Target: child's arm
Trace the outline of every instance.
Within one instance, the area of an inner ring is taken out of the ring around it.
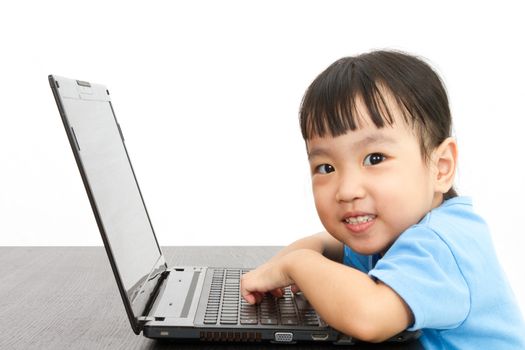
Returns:
[[[390,288],[384,284],[373,280],[367,274],[333,261],[310,249],[298,249],[274,259],[261,267],[242,276],[241,293],[246,300],[252,303],[258,301],[262,293],[278,289],[295,283],[302,291],[320,316],[331,326],[348,335],[367,341],[383,341],[408,328],[412,321],[412,315],[410,309],[400,297]]]
[[[264,264],[257,268],[259,270],[271,266],[273,262],[280,260],[284,256],[294,251],[301,249],[308,249],[322,254],[329,259],[340,262],[343,260],[343,244],[328,233],[326,232],[321,232],[319,233],[305,237],[294,242],[281,250]],[[277,297],[280,297],[284,295],[284,290],[277,288],[276,289],[267,291]],[[262,298],[264,293],[255,293],[254,297],[256,301],[260,301]],[[295,285],[292,285],[291,288],[294,293],[298,292],[299,288]]]
[[[310,249],[317,252],[334,261],[342,262],[343,258],[343,244],[328,233],[326,232],[322,232],[300,239],[287,246],[280,251],[271,259],[269,261],[280,258],[289,253],[295,250],[302,249]]]

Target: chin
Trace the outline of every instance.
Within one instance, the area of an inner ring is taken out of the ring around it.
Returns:
[[[357,253],[363,255],[369,255],[380,254],[381,252],[381,250],[373,249],[352,249]]]
[[[383,251],[382,247],[379,247],[374,245],[354,244],[347,244],[353,251],[359,254],[364,255],[370,255],[379,254]]]

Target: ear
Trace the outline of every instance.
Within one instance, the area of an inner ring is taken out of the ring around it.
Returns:
[[[436,170],[435,179],[435,191],[444,194],[453,186],[457,163],[457,143],[453,138],[449,137],[442,142],[433,152],[433,163]]]

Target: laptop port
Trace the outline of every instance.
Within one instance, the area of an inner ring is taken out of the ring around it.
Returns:
[[[322,341],[327,340],[329,336],[328,333],[312,333],[311,336],[312,340],[317,341]]]
[[[293,333],[289,332],[276,332],[274,335],[274,340],[277,342],[292,342],[293,340]]]

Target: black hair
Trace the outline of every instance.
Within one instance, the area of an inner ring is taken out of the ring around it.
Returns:
[[[427,161],[433,149],[441,144],[452,133],[452,123],[447,94],[442,81],[433,69],[420,58],[398,51],[385,51],[381,50],[339,59],[322,72],[311,84],[305,93],[300,108],[300,123],[302,135],[305,141],[316,136],[322,137],[328,135],[335,137],[360,128],[361,118],[356,109],[356,100],[360,99],[375,126],[381,128],[394,123],[393,115],[386,102],[387,94],[394,98],[406,122],[414,128],[419,139],[422,157]],[[445,199],[457,196],[456,191],[452,188],[444,195]]]

